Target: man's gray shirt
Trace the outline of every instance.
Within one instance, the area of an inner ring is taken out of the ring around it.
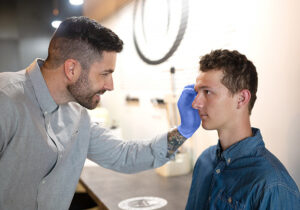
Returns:
[[[63,105],[57,105],[51,96],[41,72],[40,67],[44,62],[36,59],[27,69],[13,73],[0,73],[0,209],[7,210],[67,210],[74,194],[86,157],[106,168],[125,173],[131,173],[160,166],[169,160],[167,156],[167,133],[148,141],[124,141],[113,136],[110,132],[91,121],[86,109],[76,103],[71,102]]]

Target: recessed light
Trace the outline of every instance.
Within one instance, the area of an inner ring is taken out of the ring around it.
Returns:
[[[84,1],[85,0],[69,0],[70,4],[75,5],[82,5]]]

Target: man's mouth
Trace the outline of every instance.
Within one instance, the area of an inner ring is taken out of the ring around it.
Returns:
[[[102,90],[98,92],[92,97],[96,97],[99,102],[102,94],[103,95],[106,91],[107,90]]]
[[[205,119],[209,117],[208,116],[207,114],[199,114],[201,119]]]
[[[103,95],[106,91],[107,90],[103,90],[98,92],[94,95],[96,95],[100,97],[100,95]]]

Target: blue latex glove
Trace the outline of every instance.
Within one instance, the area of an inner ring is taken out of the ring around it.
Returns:
[[[192,104],[197,94],[197,93],[194,89],[194,85],[192,84],[193,85],[189,85],[184,88],[178,101],[177,104],[179,111],[181,119],[181,125],[177,128],[181,135],[187,138],[191,137],[194,133],[199,127],[201,123],[201,120],[198,111],[192,107]]]

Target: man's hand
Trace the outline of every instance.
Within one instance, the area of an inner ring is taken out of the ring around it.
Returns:
[[[198,111],[192,107],[192,103],[196,97],[197,93],[194,89],[194,85],[187,85],[183,90],[177,104],[179,111],[181,119],[181,125],[178,126],[178,130],[182,136],[186,138],[190,138],[199,127],[201,123],[201,120]]]

